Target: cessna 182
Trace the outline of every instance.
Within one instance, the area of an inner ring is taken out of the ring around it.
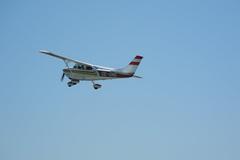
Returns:
[[[135,58],[125,67],[117,69],[99,66],[84,62],[75,60],[50,52],[51,51],[40,50],[40,54],[41,53],[63,60],[67,67],[63,69],[63,73],[61,79],[62,82],[65,76],[66,76],[71,80],[67,83],[69,87],[70,87],[77,84],[81,81],[91,81],[93,84],[94,89],[98,89],[102,87],[100,84],[95,83],[95,81],[100,80],[105,80],[123,78],[128,78],[132,77],[137,78],[141,78],[141,77],[134,75],[143,57],[139,55],[135,56]],[[69,66],[69,62],[74,63],[74,66],[70,68]]]

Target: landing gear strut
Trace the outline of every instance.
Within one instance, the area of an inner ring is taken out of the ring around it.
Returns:
[[[96,90],[102,87],[102,85],[94,83],[94,81],[92,81],[94,89]]]

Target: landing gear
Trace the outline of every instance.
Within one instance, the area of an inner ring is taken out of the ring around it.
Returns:
[[[79,83],[80,81],[79,80],[75,80],[71,79],[72,80],[67,83],[68,87],[71,87]],[[94,81],[92,81],[93,85],[93,88],[96,90],[102,87],[102,85],[94,83]]]
[[[101,88],[102,85],[98,84],[94,84],[93,86],[95,90]]]
[[[72,87],[73,85],[77,85],[75,84],[74,83],[70,81],[70,82],[67,83],[68,87]]]
[[[71,87],[77,84],[78,83],[80,82],[77,80],[72,80],[67,83],[68,87]]]
[[[102,85],[94,83],[94,81],[92,81],[94,89],[96,90],[102,87]]]

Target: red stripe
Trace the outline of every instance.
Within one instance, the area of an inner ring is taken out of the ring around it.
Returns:
[[[129,65],[139,65],[140,62],[136,62],[132,61]]]
[[[138,55],[134,58],[137,59],[142,59],[143,57],[139,55]]]

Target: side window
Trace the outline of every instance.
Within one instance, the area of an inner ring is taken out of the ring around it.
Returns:
[[[87,66],[86,69],[87,70],[91,70],[94,69],[90,66]]]

